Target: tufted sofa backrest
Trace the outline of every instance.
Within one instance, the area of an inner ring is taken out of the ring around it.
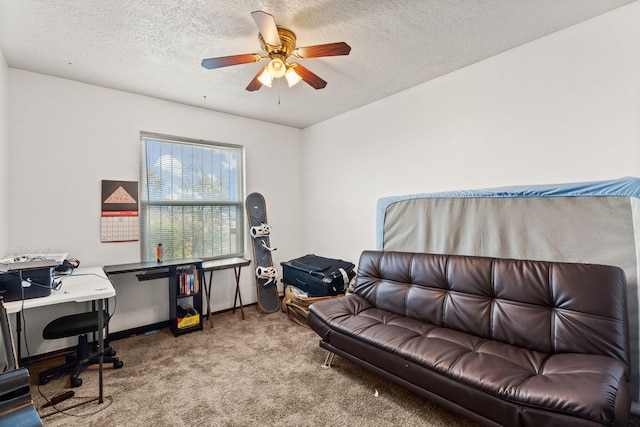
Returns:
[[[462,331],[484,338],[497,340],[544,353],[582,353],[612,356],[629,365],[629,353],[626,298],[626,282],[624,273],[620,268],[601,265],[490,258],[484,257],[395,252],[365,251],[360,258],[355,292],[378,308],[432,324]]]

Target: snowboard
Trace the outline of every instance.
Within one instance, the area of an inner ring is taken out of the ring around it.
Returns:
[[[270,227],[267,222],[266,205],[264,198],[260,193],[252,193],[247,196],[245,205],[249,224],[249,228],[253,249],[257,295],[257,302],[259,310],[268,313],[276,312],[280,307],[280,303],[277,285],[277,272],[273,265],[272,257],[271,253],[274,249],[270,247]]]

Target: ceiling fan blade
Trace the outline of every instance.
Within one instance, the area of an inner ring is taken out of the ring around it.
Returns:
[[[255,11],[251,13],[251,14],[254,21],[259,30],[265,43],[272,47],[279,48],[281,47],[281,43],[274,17],[272,15],[262,11]]]
[[[348,55],[352,49],[346,42],[336,42],[327,44],[317,45],[298,48],[294,50],[292,55],[298,58],[309,58],[344,55]]]
[[[214,69],[224,67],[255,62],[259,62],[263,57],[259,54],[242,54],[240,55],[235,55],[222,57],[203,59],[201,65],[205,68],[210,69]]]
[[[260,82],[258,78],[262,73],[264,69],[262,67],[259,72],[254,77],[246,88],[247,91],[254,91],[258,90],[262,87],[262,83]]]
[[[301,78],[304,81],[315,89],[320,89],[324,88],[327,84],[327,82],[303,66],[298,63],[295,63],[295,71]]]

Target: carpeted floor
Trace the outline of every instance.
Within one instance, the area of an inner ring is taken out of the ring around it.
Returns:
[[[84,385],[74,389],[76,396],[53,407],[42,408],[48,399],[70,389],[68,376],[54,380],[46,385],[38,386],[36,378],[39,371],[63,362],[62,359],[37,363],[31,366],[33,398],[46,427],[71,426],[326,426],[476,426],[471,421],[450,412],[343,359],[336,357],[332,369],[321,368],[326,352],[318,347],[318,338],[315,333],[288,320],[283,313],[261,314],[252,306],[245,310],[246,320],[241,320],[239,312],[215,315],[213,330],[206,321],[204,331],[174,337],[167,328],[153,334],[130,337],[111,343],[124,363],[124,368],[115,370],[105,365],[105,403],[93,402],[66,410],[71,406],[98,396],[98,369],[86,370],[81,376]],[[635,418],[629,425],[639,426]]]
[[[283,313],[261,314],[252,306],[245,310],[246,320],[241,320],[239,312],[215,315],[213,330],[206,321],[204,331],[174,337],[167,328],[153,334],[130,337],[111,343],[124,363],[124,368],[116,370],[107,365],[104,372],[105,386],[105,400],[103,404],[93,402],[68,410],[63,409],[98,396],[98,381],[97,368],[82,373],[83,385],[74,389],[76,396],[59,404],[54,408],[42,408],[48,399],[70,389],[68,376],[37,387],[36,373],[63,360],[41,362],[31,366],[33,399],[46,426],[320,426],[328,425],[339,426],[470,426],[474,424],[354,365],[336,356],[332,369],[321,368],[326,352],[318,347],[318,338],[315,333],[288,320]]]

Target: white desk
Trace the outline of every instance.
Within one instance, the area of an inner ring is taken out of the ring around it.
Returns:
[[[97,301],[99,327],[98,331],[99,359],[99,403],[103,403],[103,375],[104,321],[103,317],[104,309],[104,301],[109,298],[115,296],[115,290],[111,282],[107,277],[102,268],[98,267],[76,268],[72,274],[62,277],[62,284],[58,290],[52,290],[50,296],[40,297],[4,303],[8,313],[15,313],[18,317],[18,346],[19,348],[20,322],[20,315],[23,310],[71,302],[86,302]]]
[[[8,313],[17,313],[26,309],[41,307],[70,302],[89,302],[97,300],[106,299],[115,296],[115,290],[112,284],[104,272],[101,267],[88,267],[75,269],[72,275],[63,276],[61,288],[57,290],[52,290],[49,296],[41,297],[9,302],[5,302],[5,306]]]

